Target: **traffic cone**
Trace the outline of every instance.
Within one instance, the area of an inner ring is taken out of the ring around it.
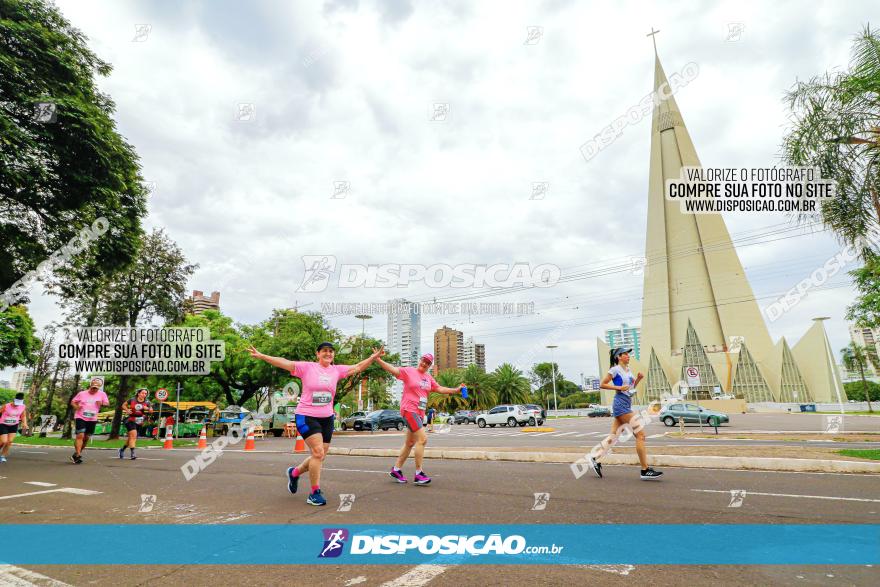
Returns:
[[[253,428],[249,428],[247,434],[246,439],[246,443],[244,449],[246,451],[250,451],[255,450],[255,438]]]
[[[203,449],[207,448],[207,443],[206,428],[205,426],[201,429],[197,447],[199,449]]]
[[[296,440],[294,450],[295,453],[302,453],[306,452],[306,448],[304,440],[300,433],[297,430]]]
[[[166,435],[163,447],[163,449],[173,449],[173,427],[169,426],[166,429]]]

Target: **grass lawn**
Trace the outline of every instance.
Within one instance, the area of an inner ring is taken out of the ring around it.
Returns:
[[[844,449],[836,452],[841,455],[875,460],[880,460],[880,449]]]
[[[29,437],[18,435],[14,441],[14,445],[37,445],[60,446],[73,446],[73,439],[63,439],[59,437],[49,437],[41,438],[37,435]],[[99,440],[91,438],[87,447],[116,448],[122,447],[125,442],[125,439],[109,440]],[[138,447],[148,447],[150,446],[161,447],[165,441],[159,440],[139,438],[137,444]],[[177,439],[173,442],[175,447],[186,446],[192,446],[196,444],[196,439]]]

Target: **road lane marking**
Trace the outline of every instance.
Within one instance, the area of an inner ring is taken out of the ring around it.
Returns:
[[[16,451],[17,453],[26,454],[49,454],[49,452],[47,451],[39,451],[25,450],[17,449]]]
[[[408,572],[393,580],[383,583],[381,587],[420,587],[427,584],[446,570],[447,566],[443,565],[436,565],[424,564],[415,567]]]
[[[74,488],[59,488],[57,489],[52,489],[5,496],[0,496],[0,500],[4,500],[22,497],[45,494],[52,493],[66,493],[78,495],[96,495],[103,492],[90,490]]]
[[[660,433],[658,434],[654,434],[647,437],[649,439],[651,439],[665,436],[665,433]]]
[[[29,484],[37,486],[46,487],[53,487],[57,486],[57,484],[45,482],[35,481],[31,481],[29,482],[24,482],[25,484]]]
[[[0,584],[16,587],[71,587],[70,585],[33,571],[12,565],[4,564],[0,564]]]
[[[556,437],[569,436],[567,435],[577,434],[576,430],[571,432],[556,433],[555,435]]]
[[[834,500],[864,502],[875,503],[880,503],[880,499],[856,498],[847,497],[827,496],[804,495],[794,494],[786,494],[770,493],[754,492],[749,490],[745,490],[748,495],[770,496],[777,497],[807,498],[812,499]],[[699,492],[717,493],[730,494],[730,491],[718,490],[692,489],[692,491]]]

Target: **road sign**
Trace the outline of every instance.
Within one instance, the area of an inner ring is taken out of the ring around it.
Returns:
[[[696,367],[690,366],[686,368],[686,373],[687,383],[689,387],[698,387],[701,385],[699,369]]]
[[[156,390],[155,396],[158,401],[163,402],[168,398],[169,394],[168,390],[163,388],[160,388]]]

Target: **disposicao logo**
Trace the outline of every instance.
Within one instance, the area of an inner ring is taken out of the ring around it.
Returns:
[[[345,542],[349,536],[349,530],[341,528],[322,529],[324,537],[323,546],[317,558],[328,558],[339,557],[343,551]]]

